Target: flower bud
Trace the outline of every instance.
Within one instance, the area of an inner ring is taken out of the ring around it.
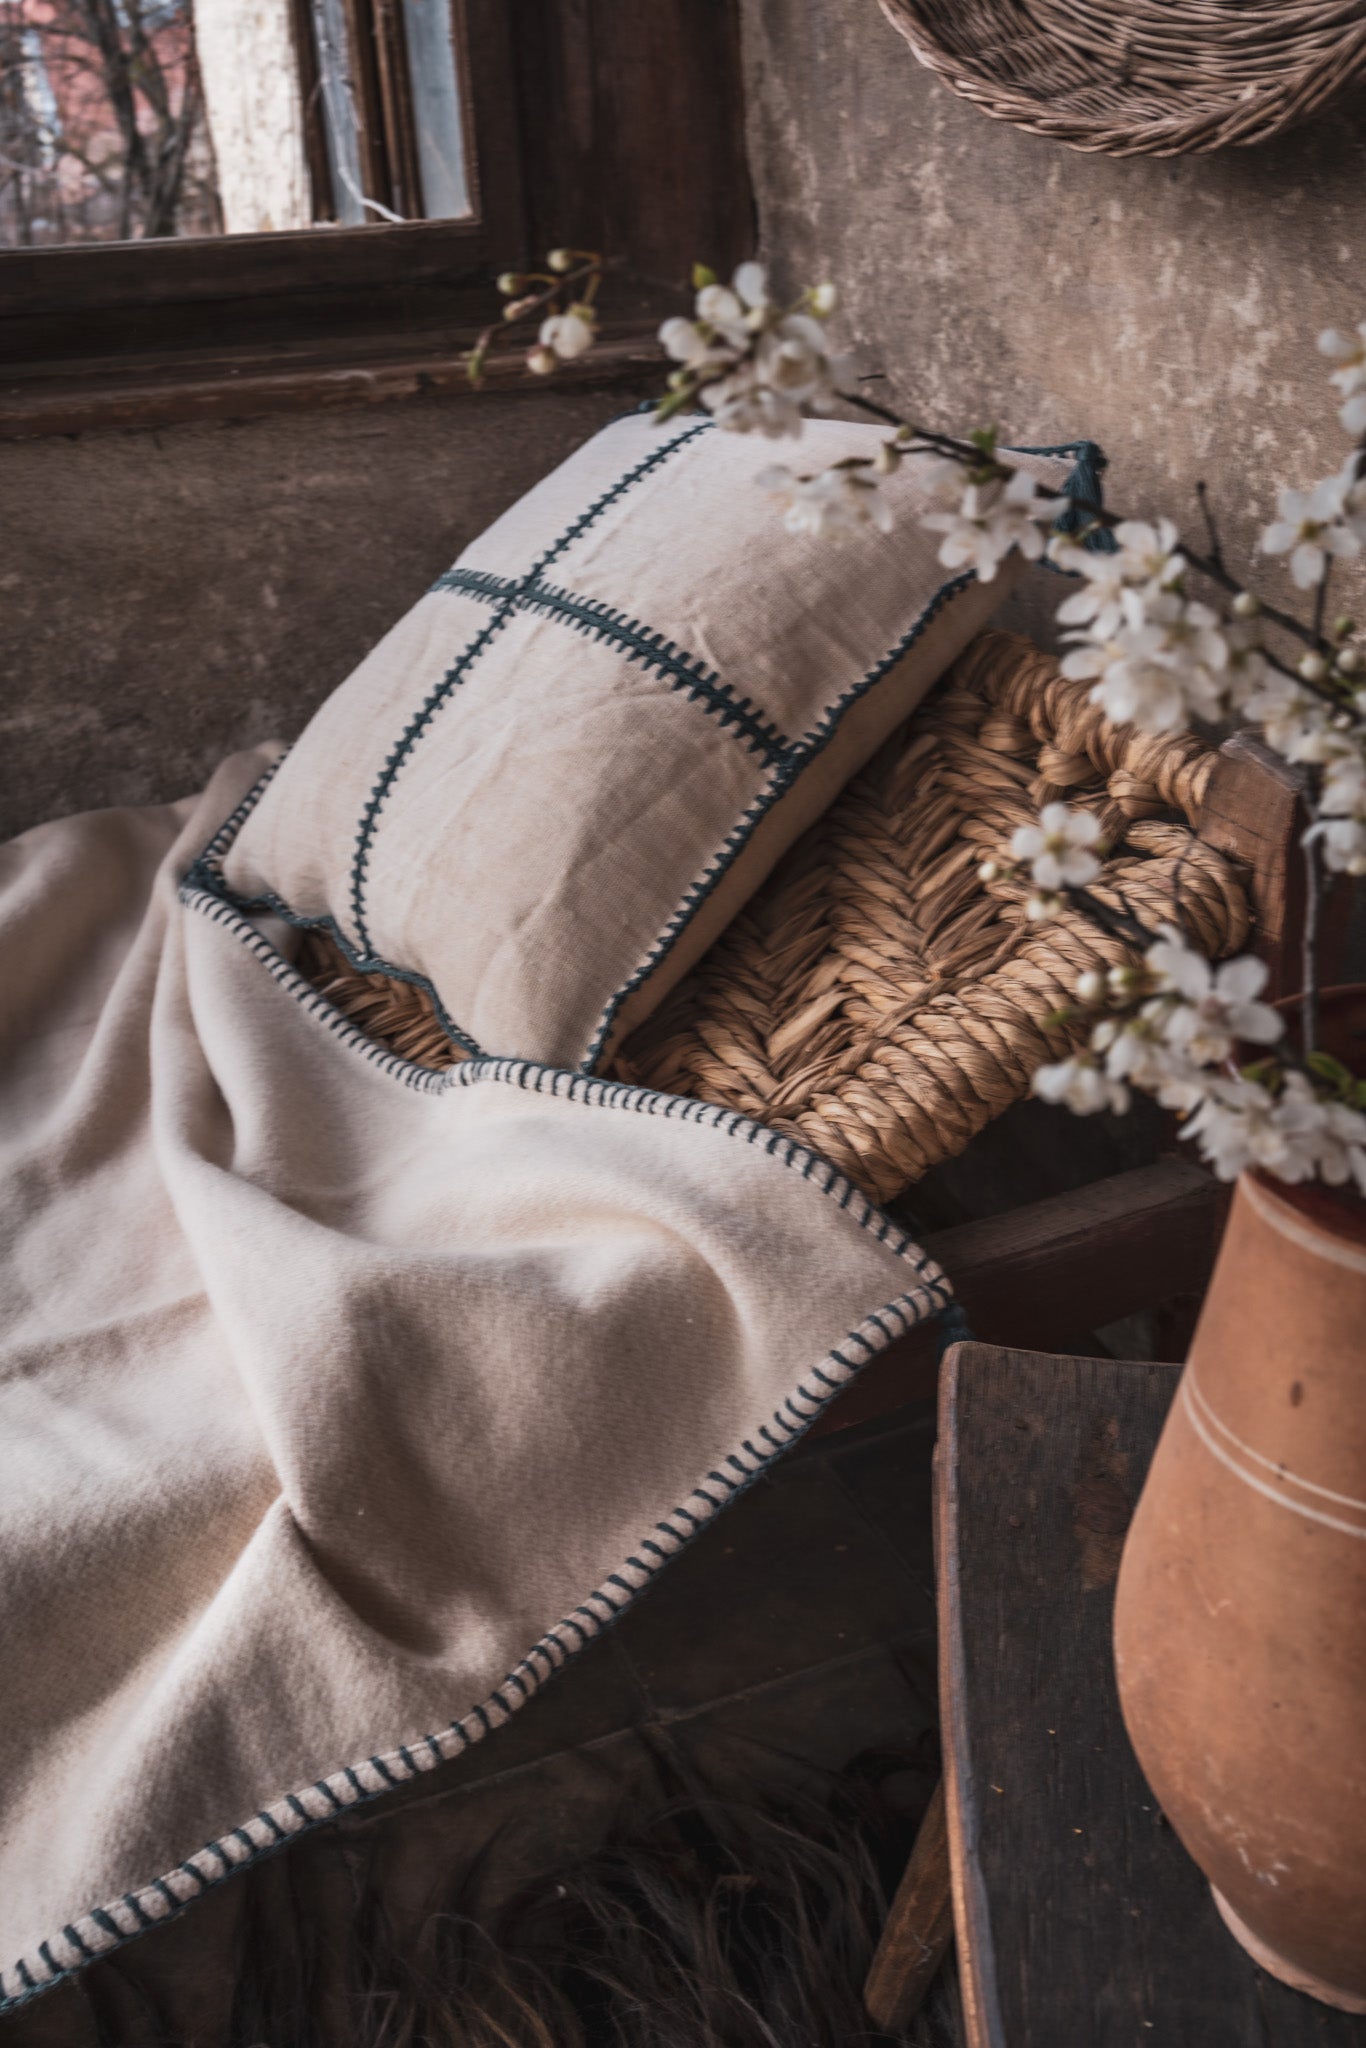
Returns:
[[[1300,659],[1297,665],[1297,672],[1302,679],[1312,684],[1323,682],[1328,674],[1328,662],[1320,655],[1313,652],[1307,652]]]
[[[1355,622],[1350,616],[1342,615],[1334,620],[1332,627],[1332,637],[1339,641],[1348,639],[1355,629]]]
[[[1347,675],[1356,675],[1363,667],[1363,655],[1360,648],[1353,646],[1342,649],[1338,655],[1336,665],[1341,672]]]
[[[811,310],[818,318],[825,319],[835,312],[839,303],[837,288],[831,283],[825,282],[811,289],[809,300]]]
[[[574,253],[566,248],[558,248],[549,252],[547,259],[547,267],[552,273],[561,274],[568,272],[574,265]]]
[[[1247,619],[1257,616],[1261,610],[1261,602],[1252,591],[1243,590],[1238,592],[1232,602],[1231,609],[1234,616],[1241,619]]]
[[[873,469],[882,476],[894,473],[899,466],[901,459],[900,453],[892,443],[882,443],[873,460]]]
[[[985,859],[979,866],[977,870],[978,879],[984,883],[989,883],[997,879],[1000,874],[1000,867],[998,862],[992,859]]]
[[[518,273],[507,271],[499,275],[496,282],[498,291],[505,296],[513,296],[523,291],[525,284],[525,279]]]
[[[1083,973],[1076,982],[1075,992],[1079,1000],[1084,1004],[1093,1005],[1103,1000],[1106,987],[1105,978],[1099,970],[1091,969]]]
[[[538,345],[529,351],[526,360],[528,369],[538,376],[547,376],[555,370],[557,359],[553,350],[544,345]]]

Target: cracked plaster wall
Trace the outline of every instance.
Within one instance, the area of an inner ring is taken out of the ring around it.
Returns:
[[[632,403],[618,391],[421,399],[236,422],[0,443],[0,840],[48,817],[107,804],[163,801],[193,792],[227,751],[270,737],[293,738],[319,702],[484,526],[597,428]]]
[[[872,0],[742,0],[751,153],[764,251],[787,281],[832,277],[844,294],[844,328],[863,370],[884,371],[897,398],[947,428],[995,421],[1022,442],[1095,438],[1109,453],[1109,503],[1191,519],[1196,479],[1208,480],[1232,561],[1243,565],[1277,481],[1307,483],[1335,470],[1346,451],[1315,340],[1321,328],[1366,319],[1366,94],[1358,93],[1299,130],[1260,148],[1166,161],[1087,156],[987,119],[924,70]],[[1041,585],[1013,619],[1043,637],[1050,628]],[[1366,577],[1344,577],[1341,596],[1362,615]],[[1271,567],[1273,586],[1289,590],[1283,569]]]

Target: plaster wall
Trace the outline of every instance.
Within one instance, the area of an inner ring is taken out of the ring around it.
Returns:
[[[366,651],[489,521],[596,429],[632,403],[621,391],[464,396],[135,432],[96,433],[0,446],[0,840],[48,817],[107,804],[158,802],[194,791],[226,752],[267,737],[291,738]]]
[[[1207,480],[1233,565],[1245,564],[1278,482],[1306,484],[1335,470],[1347,451],[1315,340],[1320,329],[1366,318],[1366,94],[1356,94],[1299,130],[1259,148],[1165,161],[1087,156],[988,119],[923,70],[873,0],[742,0],[750,149],[764,251],[788,282],[832,278],[844,292],[844,328],[864,372],[884,372],[887,383],[870,385],[946,429],[998,422],[1010,437],[1036,443],[1092,437],[1109,453],[1108,503],[1146,515],[1163,510],[1198,529],[1194,484]],[[1366,605],[1366,578],[1342,578],[1348,610]],[[1038,595],[1022,622],[1043,638],[1051,623]],[[1292,588],[1282,568],[1266,565],[1280,591]]]

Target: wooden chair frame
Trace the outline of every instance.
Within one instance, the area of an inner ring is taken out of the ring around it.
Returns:
[[[926,1245],[950,1275],[974,1335],[988,1342],[1047,1353],[1089,1330],[1144,1310],[1168,1310],[1157,1331],[1164,1350],[1183,1358],[1195,1314],[1210,1277],[1223,1228],[1229,1191],[1196,1162],[1172,1157],[1006,1214],[930,1235]],[[1304,870],[1299,848],[1305,826],[1304,775],[1241,733],[1224,743],[1203,807],[1199,837],[1241,863],[1248,873],[1257,952],[1269,965],[1268,995],[1273,1001],[1299,992],[1305,911]],[[876,2026],[895,2034],[906,2026],[928,1991],[954,1933],[944,1787],[941,1781],[931,1801],[887,1919],[864,1989],[865,2007]],[[817,1432],[843,1429],[934,1393],[938,1368],[934,1327],[928,1325],[887,1350],[816,1425]],[[1321,973],[1331,982],[1341,957],[1350,892],[1341,885],[1329,891],[1318,945]]]
[[[1205,1291],[1222,1232],[1229,1191],[1193,1159],[1173,1156],[1068,1193],[930,1235],[925,1246],[948,1272],[975,1337],[1031,1350],[1058,1348],[1081,1333],[1149,1309],[1165,1312],[1159,1334],[1176,1358],[1183,1356],[1194,1309]],[[1205,799],[1199,837],[1247,871],[1257,952],[1269,965],[1268,1000],[1291,996],[1300,989],[1305,890],[1300,842],[1306,823],[1303,774],[1246,734],[1225,741]],[[930,1324],[889,1346],[815,1426],[814,1434],[841,1430],[934,1395],[939,1334]],[[1349,892],[1342,886],[1328,891],[1318,953],[1325,979],[1331,981],[1341,955]]]

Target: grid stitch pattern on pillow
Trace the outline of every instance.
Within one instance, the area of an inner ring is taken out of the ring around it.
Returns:
[[[426,988],[449,1035],[468,1052],[529,1056],[589,1072],[607,1056],[635,1006],[684,969],[716,932],[700,933],[740,880],[730,871],[763,851],[747,893],[806,822],[803,813],[784,837],[773,814],[796,792],[813,816],[986,619],[998,596],[963,574],[945,579],[908,506],[892,541],[873,531],[813,547],[785,533],[754,479],[769,451],[695,419],[665,431],[631,419],[602,432],[473,543],[324,707],[301,739],[215,838],[186,879],[246,911],[268,911],[297,926],[325,928],[358,970],[386,973]],[[914,651],[926,671],[846,760],[855,722],[845,717]],[[874,445],[879,430],[821,422],[814,463]],[[837,777],[818,802],[815,771]]]

